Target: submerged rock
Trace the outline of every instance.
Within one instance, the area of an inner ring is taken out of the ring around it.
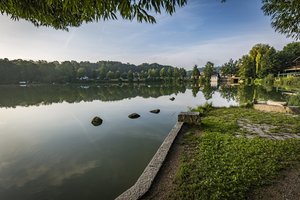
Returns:
[[[128,116],[130,119],[135,119],[140,117],[140,115],[136,113],[133,113]]]
[[[94,117],[91,123],[95,126],[99,126],[100,125],[104,122],[103,121],[100,117]]]
[[[158,114],[160,111],[160,109],[155,109],[150,111],[152,113]]]
[[[171,97],[170,100],[173,101],[175,100],[175,97]]]

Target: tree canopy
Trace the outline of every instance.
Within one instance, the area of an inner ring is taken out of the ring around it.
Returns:
[[[278,51],[273,47],[267,44],[258,44],[254,45],[247,55],[245,55],[237,61],[235,63],[232,59],[230,62],[237,66],[232,74],[227,71],[229,71],[230,63],[226,63],[222,66],[221,71],[224,72],[223,75],[237,75],[243,78],[264,78],[271,74],[276,76],[280,72],[284,72],[285,69],[292,67],[296,63],[292,62],[300,55],[300,42],[295,42],[287,44],[281,51]]]
[[[177,7],[182,7],[186,5],[188,0],[79,0],[42,0],[2,0],[0,3],[0,13],[9,15],[13,20],[24,19],[31,22],[37,26],[50,26],[56,29],[68,30],[69,27],[77,27],[84,23],[102,20],[114,20],[120,17],[127,20],[132,20],[136,19],[139,22],[155,23],[156,21],[154,14],[158,14],[165,12],[171,15],[175,12]],[[288,36],[296,39],[300,39],[300,5],[299,0],[262,0],[262,9],[265,15],[271,16],[271,24],[275,30]],[[226,0],[220,0],[220,2],[226,2]]]
[[[129,20],[135,19],[140,22],[144,22],[155,23],[156,21],[154,17],[150,13],[160,13],[163,11],[171,15],[175,12],[176,7],[181,7],[186,4],[187,0],[79,0],[81,1],[73,0],[17,0],[4,0],[0,2],[0,13],[9,15],[12,19],[17,20],[21,18],[31,22],[37,26],[50,26],[56,29],[62,29],[66,30],[70,27],[77,27],[84,23],[95,21],[104,20],[115,19],[119,16],[124,19]]]
[[[265,15],[271,16],[271,23],[273,28],[280,33],[286,34],[289,38],[290,37],[297,39],[300,39],[300,4],[299,0],[263,0],[262,3],[263,3],[262,10],[263,10]]]

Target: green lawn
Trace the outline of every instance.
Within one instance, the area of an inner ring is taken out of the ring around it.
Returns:
[[[200,127],[202,133],[198,135],[192,133],[196,130],[190,130],[190,132],[184,136],[183,143],[186,149],[181,157],[181,165],[177,173],[176,182],[177,187],[173,193],[170,199],[245,199],[248,192],[262,185],[271,183],[274,180],[281,170],[300,161],[300,139],[273,140],[256,137],[249,139],[242,137],[236,137],[236,135],[243,135],[244,130],[240,130],[236,120],[244,119],[256,124],[266,124],[276,126],[274,132],[278,132],[283,131],[293,133],[300,132],[300,118],[298,117],[281,114],[259,112],[252,109],[234,107],[230,108],[207,109],[208,111]]]

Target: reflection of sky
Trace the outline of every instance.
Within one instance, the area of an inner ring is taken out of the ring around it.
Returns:
[[[200,91],[195,98],[190,90],[186,90],[185,94],[181,94],[146,99],[139,97],[111,102],[92,101],[70,104],[65,102],[48,105],[0,109],[0,199],[17,199],[21,196],[25,199],[31,199],[38,196],[42,197],[51,196],[56,199],[68,199],[71,190],[77,195],[75,199],[87,198],[86,194],[95,194],[88,199],[111,199],[134,183],[176,121],[178,113],[206,102],[203,95]],[[226,106],[236,104],[221,98],[219,93],[215,92],[211,101],[215,106]],[[95,116],[100,116],[104,121],[102,125],[98,127],[91,126],[90,120]],[[134,112],[140,113],[141,118],[132,121],[127,116]],[[157,108],[161,109],[160,114],[153,114],[148,111]],[[79,184],[83,190],[74,190]],[[172,96],[176,97],[175,101],[168,100]]]

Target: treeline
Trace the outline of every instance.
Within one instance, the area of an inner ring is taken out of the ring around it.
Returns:
[[[182,68],[175,68],[171,66],[166,66],[155,63],[151,64],[145,63],[137,66],[129,63],[125,64],[120,62],[110,61],[101,61],[94,63],[87,62],[66,61],[62,62],[54,61],[55,62],[24,60],[20,59],[14,60],[10,60],[6,59],[0,59],[0,84],[16,84],[23,81],[33,83],[56,83],[77,82],[81,80],[107,81],[116,80],[137,81],[141,80],[146,81],[150,81],[170,79],[180,79],[186,77],[186,71]]]
[[[262,79],[268,76],[274,76],[288,68],[289,68],[295,65],[293,62],[296,58],[300,56],[300,42],[294,42],[286,45],[282,50],[278,51],[273,47],[267,44],[258,44],[254,45],[247,55],[241,56],[243,57],[235,61],[231,59],[227,63],[223,64],[220,70],[222,76],[238,76],[244,79]]]

